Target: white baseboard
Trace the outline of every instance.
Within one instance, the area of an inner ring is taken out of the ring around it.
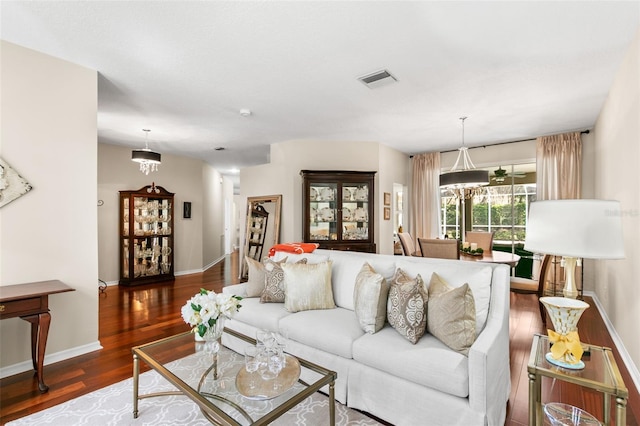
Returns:
[[[188,270],[176,272],[173,274],[176,276],[180,276],[192,274],[197,273],[201,273],[207,270],[215,265],[221,261],[225,259],[225,256],[221,256],[221,257],[206,265],[203,268],[199,269]],[[110,281],[106,282],[106,286],[111,286],[118,285],[120,281],[116,280],[114,281]]]
[[[220,262],[225,259],[225,256],[222,256],[208,264],[203,267],[203,271],[205,271],[212,267]]]
[[[44,365],[47,365],[99,350],[103,348],[98,341],[89,344],[46,355],[44,359]],[[27,371],[33,370],[32,360],[28,360],[26,361],[0,368],[0,379]]]
[[[594,301],[595,304],[616,347],[634,383],[633,384],[640,393],[640,372],[627,351],[621,339],[607,315],[602,305],[594,292],[589,291],[585,291],[584,294],[591,297]],[[631,385],[627,383],[626,386],[628,387]]]

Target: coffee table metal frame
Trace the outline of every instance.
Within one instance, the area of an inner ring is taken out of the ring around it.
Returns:
[[[186,332],[132,348],[133,358],[133,415],[134,419],[138,417],[138,401],[146,398],[173,395],[183,395],[188,397],[197,404],[206,418],[213,423],[223,425],[241,425],[234,419],[221,409],[209,401],[206,397],[222,399],[212,394],[202,394],[179,378],[149,354],[144,349],[168,343],[192,332]],[[325,386],[329,385],[329,418],[331,426],[335,426],[335,393],[334,389],[337,373],[302,359],[297,358],[301,366],[317,373],[321,376],[318,380],[310,384],[298,380],[305,388],[264,416],[256,420],[250,419],[252,425],[267,425]],[[139,360],[144,361],[149,367],[157,372],[179,390],[170,391],[139,395]],[[223,332],[254,345],[256,340],[230,329],[225,328]],[[235,405],[229,401],[231,406]],[[243,410],[238,410],[242,414]]]
[[[603,394],[603,402],[604,424],[609,426],[611,419],[611,398],[615,396],[616,404],[616,426],[626,426],[626,409],[628,394],[611,349],[607,347],[598,346],[582,343],[589,347],[589,357],[582,357],[586,367],[581,370],[567,370],[551,364],[546,361],[545,356],[551,346],[547,335],[534,334],[528,366],[529,388],[529,425],[543,425],[543,412],[541,398],[541,386],[542,376],[560,380],[593,389]]]

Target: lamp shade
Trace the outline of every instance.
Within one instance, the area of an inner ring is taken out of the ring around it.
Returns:
[[[472,170],[455,171],[446,173],[440,175],[440,187],[449,188],[473,188],[489,184],[489,172],[485,170],[470,169]]]
[[[531,203],[526,228],[525,250],[533,252],[568,257],[598,259],[624,259],[624,250],[621,219],[621,210],[619,201],[594,200],[590,199],[578,199],[576,200],[555,200],[539,201]]]
[[[145,162],[153,164],[161,164],[161,154],[152,151],[148,149],[144,149],[140,150],[132,150],[132,161],[137,162]]]

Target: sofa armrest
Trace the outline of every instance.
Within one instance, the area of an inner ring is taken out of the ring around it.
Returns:
[[[226,294],[237,295],[235,296],[247,297],[246,294],[246,283],[239,283],[241,284],[237,284],[223,287],[222,289],[222,293]]]
[[[505,264],[495,268],[493,272],[490,309],[487,324],[470,349],[469,354],[469,403],[473,409],[482,412],[486,412],[488,425],[503,424],[506,413],[506,403],[509,397],[510,389],[509,342],[509,311],[510,307],[509,288],[509,269]]]

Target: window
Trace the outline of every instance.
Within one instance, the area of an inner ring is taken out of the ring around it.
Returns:
[[[473,195],[463,200],[456,198],[449,190],[442,190],[441,195],[441,233],[449,238],[462,239],[462,230],[485,231],[494,232],[494,250],[514,252],[522,256],[530,257],[530,253],[524,252],[523,248],[526,235],[526,227],[529,204],[536,200],[536,182],[535,163],[506,166],[505,165],[486,168],[490,173],[490,185],[476,189]],[[522,258],[515,275],[531,277],[531,262]],[[462,224],[463,216],[467,226]]]

